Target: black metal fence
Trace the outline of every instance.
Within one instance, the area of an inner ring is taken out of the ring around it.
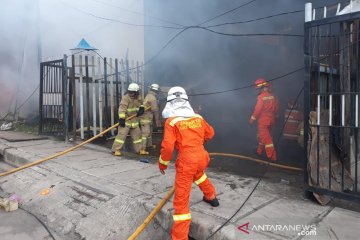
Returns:
[[[305,46],[304,44],[306,73],[305,80],[305,116],[309,116],[309,122],[305,121],[305,133],[306,151],[305,180],[308,186],[307,190],[314,193],[315,197],[324,204],[329,200],[329,196],[332,196],[356,200],[360,200],[358,173],[359,169],[359,119],[360,61],[359,57],[360,25],[360,13],[353,13],[344,15],[312,21],[305,23]]]
[[[117,116],[117,112],[122,95],[126,92],[128,84],[132,82],[136,82],[142,86],[144,85],[144,70],[142,65],[137,62],[125,60],[106,58],[91,56],[86,51],[76,53],[68,57],[65,54],[63,59],[45,62],[42,62],[40,66],[40,90],[39,109],[40,113],[39,134],[63,136],[66,139],[71,138],[75,139],[78,135],[82,139],[89,138],[107,128],[113,125],[118,121]],[[110,131],[109,135],[114,135],[114,131]],[[144,95],[144,86],[142,88],[142,95]]]
[[[39,114],[40,118],[39,127],[39,134],[57,135],[61,135],[65,134],[66,128],[66,121],[63,120],[68,118],[65,111],[66,97],[67,79],[67,75],[66,58],[62,59],[56,60],[53,61],[43,62],[40,65],[40,83],[39,106]]]

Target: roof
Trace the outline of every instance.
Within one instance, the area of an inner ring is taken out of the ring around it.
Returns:
[[[78,45],[74,48],[70,50],[99,50],[89,45],[89,43],[83,38],[82,38]]]

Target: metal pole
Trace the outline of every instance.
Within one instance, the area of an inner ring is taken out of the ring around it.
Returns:
[[[126,61],[126,80],[127,86],[128,86],[130,82],[130,78],[129,73],[130,75],[129,70],[129,64],[128,59],[124,60]]]
[[[142,99],[144,99],[145,95],[145,88],[144,75],[145,77],[144,72],[144,66],[142,62],[141,71],[141,83],[143,87],[142,88]]]
[[[39,95],[39,128],[38,130],[40,136],[42,134],[43,122],[43,93],[44,69],[44,65],[42,62],[40,65],[40,78]]]
[[[312,11],[312,3],[306,3],[305,6],[305,22],[313,21],[312,20],[312,15],[311,17]]]
[[[99,131],[102,132],[103,126],[103,103],[102,88],[102,84],[100,80],[98,82],[98,92],[99,104],[98,102],[99,110]],[[101,76],[101,65],[100,56],[98,59],[98,69],[97,76]]]
[[[332,99],[333,101],[333,97],[330,93],[329,98],[329,126],[332,126],[332,110],[333,104],[331,103],[333,103]]]
[[[123,75],[120,79],[121,79],[121,98],[125,93],[125,81],[124,83],[125,79]],[[122,71],[125,71],[124,62],[125,61],[121,60]],[[127,73],[126,76],[127,78]]]
[[[80,83],[79,91],[80,99],[80,137],[83,141],[84,137],[84,117],[83,94],[83,74],[82,59],[82,55],[79,55],[79,65]]]
[[[118,59],[115,59],[115,71],[116,75],[115,73],[116,89],[116,111],[118,110],[119,106],[119,97],[120,99],[119,92],[119,74],[120,74],[118,70],[119,70],[118,66],[119,62],[118,64]]]
[[[104,84],[105,92],[104,90],[105,100],[105,114],[104,112],[105,116],[105,128],[109,126],[108,123],[108,99],[107,82],[107,61],[105,56],[104,61]]]
[[[342,121],[342,126],[345,126],[345,94],[342,94],[341,101],[342,108],[341,111],[342,119],[341,117]]]
[[[91,57],[92,75],[92,102],[93,120],[93,135],[95,136],[97,134],[96,125],[97,120],[96,105],[96,85],[95,76],[96,78],[95,71],[95,57],[93,56]]]
[[[113,80],[113,75],[111,75],[109,79],[110,83],[110,116],[111,126],[115,125],[114,124],[114,101]],[[110,74],[113,73],[113,61],[111,57],[110,60]],[[114,135],[114,129],[111,130],[111,135]]]
[[[69,117],[68,119],[69,107],[69,98],[67,88],[68,79],[67,76],[67,57],[68,56],[64,55],[62,65],[62,87],[63,107],[63,118],[64,134],[65,142],[68,142],[68,125]]]
[[[73,139],[75,142],[76,138],[76,134],[77,126],[76,128],[77,116],[76,118],[77,112],[76,106],[77,104],[76,91],[76,87],[75,70],[75,57],[76,56],[72,55],[72,72],[71,76],[72,82],[71,81],[72,85],[73,97],[72,95],[73,101],[72,99],[73,107]]]
[[[85,62],[86,80],[86,115],[87,133],[87,137],[90,138],[90,103],[90,99],[89,82],[89,69],[88,60],[88,56],[85,56]]]

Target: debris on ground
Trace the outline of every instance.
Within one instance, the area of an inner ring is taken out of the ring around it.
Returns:
[[[12,200],[8,198],[0,198],[0,207],[5,209],[6,212],[14,211],[18,209],[18,202],[16,200]]]

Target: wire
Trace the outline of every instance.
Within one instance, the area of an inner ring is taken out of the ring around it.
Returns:
[[[181,34],[185,31],[189,29],[202,29],[210,32],[213,33],[221,35],[239,37],[243,37],[264,36],[275,36],[296,37],[303,37],[303,35],[295,34],[284,34],[268,33],[264,33],[244,34],[235,34],[219,32],[209,29],[205,27],[197,26],[190,26],[183,29],[177,33],[170,39],[169,39],[163,47],[153,56],[148,60],[142,64],[138,66],[131,68],[127,69],[129,70],[133,70],[144,66],[148,64],[158,57],[165,48]],[[107,76],[111,76],[117,74],[125,72],[127,70],[124,70],[117,73],[115,73],[107,75]],[[100,54],[96,52],[96,54],[100,56],[103,60],[104,59]],[[99,79],[94,79],[97,80],[101,80],[105,78],[97,78]],[[200,95],[209,95],[207,94],[197,94]],[[232,91],[234,90],[229,90]]]
[[[145,16],[151,18],[164,22],[176,25],[181,27],[185,27],[184,25],[180,24],[167,20],[152,16],[144,13],[131,10],[117,6],[111,4],[96,0],[92,0],[92,1],[108,6],[115,8],[120,9],[124,11],[139,15]]]
[[[219,227],[207,238],[205,239],[207,240],[211,238],[227,224],[242,208],[250,198],[257,188],[267,172],[270,166],[270,164],[267,164],[267,166],[263,173],[250,193],[241,205],[230,218],[229,218]],[[278,144],[281,138],[283,131],[293,110],[299,98],[303,91],[304,87],[302,87],[297,96],[295,100],[295,102],[291,108],[289,113],[286,119],[280,132],[279,136],[277,140],[277,144]],[[273,156],[274,152],[274,150],[272,154]]]
[[[19,208],[24,211],[31,215],[32,216],[37,219],[37,220],[46,230],[49,234],[52,239],[55,240],[56,240],[55,238],[49,229],[45,224],[44,222],[39,219],[36,215],[29,211],[19,206],[18,208]]]
[[[148,60],[142,64],[138,66],[133,68],[129,68],[128,70],[134,70],[135,69],[139,68],[148,64],[153,61],[156,57],[158,57],[163,50],[173,41],[181,34],[188,29],[193,27],[188,27],[183,29],[176,34],[170,39],[169,39],[163,47],[152,57]],[[122,73],[126,71],[128,71],[126,70],[124,70],[117,73],[107,75],[107,76],[111,76],[117,74]],[[96,54],[100,56],[103,60],[104,59],[100,54],[96,52]],[[97,80],[101,80],[105,78],[103,76],[102,78],[94,79]]]
[[[252,3],[256,1],[257,0],[252,0],[250,1],[245,3],[240,5],[240,6],[234,8],[218,15],[207,20],[206,20],[203,22],[197,25],[199,26],[209,22],[215,19],[225,15],[231,12],[236,11],[236,10]]]
[[[258,18],[248,20],[233,22],[221,23],[219,24],[206,26],[206,28],[210,28],[217,27],[221,26],[228,25],[240,24],[253,22],[262,20],[270,18],[273,18],[279,16],[283,16],[285,15],[297,13],[304,12],[304,10],[294,10],[296,11],[285,12],[272,15]]]
[[[168,26],[158,25],[153,25],[141,24],[137,24],[121,21],[116,19],[99,16],[89,12],[83,10],[70,5],[66,3],[61,0],[57,0],[60,2],[64,5],[65,5],[73,9],[86,15],[92,16],[92,17],[104,20],[109,21],[120,23],[126,25],[138,27],[155,27],[160,28],[177,29],[182,29],[179,27]]]
[[[40,83],[28,97],[17,109],[17,112],[26,102],[27,104],[27,102],[39,88],[40,87]]]
[[[201,96],[208,95],[219,94],[228,92],[235,91],[252,87],[256,86],[254,85],[256,84],[251,84],[249,85],[248,85],[232,89],[225,90],[219,91],[210,92],[206,93],[190,94],[187,95],[189,96]],[[301,68],[296,69],[292,71],[282,75],[269,80],[267,81],[270,82],[275,81],[277,80],[293,74],[304,69],[305,69],[305,67],[301,67]]]
[[[20,103],[20,106],[15,109],[15,113],[23,107],[35,93],[39,88],[40,87],[40,83],[26,99],[21,105]],[[86,50],[79,50],[81,51],[71,54],[70,56],[74,55],[79,54],[85,51]],[[2,121],[10,114],[10,110],[5,116],[0,119],[0,121]],[[44,76],[45,78],[49,71],[49,70],[48,68],[48,70],[45,74]]]
[[[277,36],[294,37],[304,37],[304,35],[298,34],[286,34],[268,33],[250,33],[242,34],[228,33],[220,32],[209,29],[205,27],[196,27],[216,34],[228,36],[240,37],[244,37],[261,36]]]
[[[218,91],[203,93],[192,94],[188,94],[188,96],[201,96],[208,95],[219,94],[228,92],[235,91],[248,88],[253,87],[256,85],[254,84],[250,84],[248,85],[236,88],[226,90]],[[346,46],[332,53],[329,53],[329,55],[319,59],[316,60],[319,62],[320,62],[332,56],[331,54],[335,54],[339,53],[344,50],[350,47],[359,43],[360,41],[359,39],[358,41],[357,41]],[[268,80],[268,82],[272,82],[288,76],[305,69],[305,66],[304,66],[282,75]]]

